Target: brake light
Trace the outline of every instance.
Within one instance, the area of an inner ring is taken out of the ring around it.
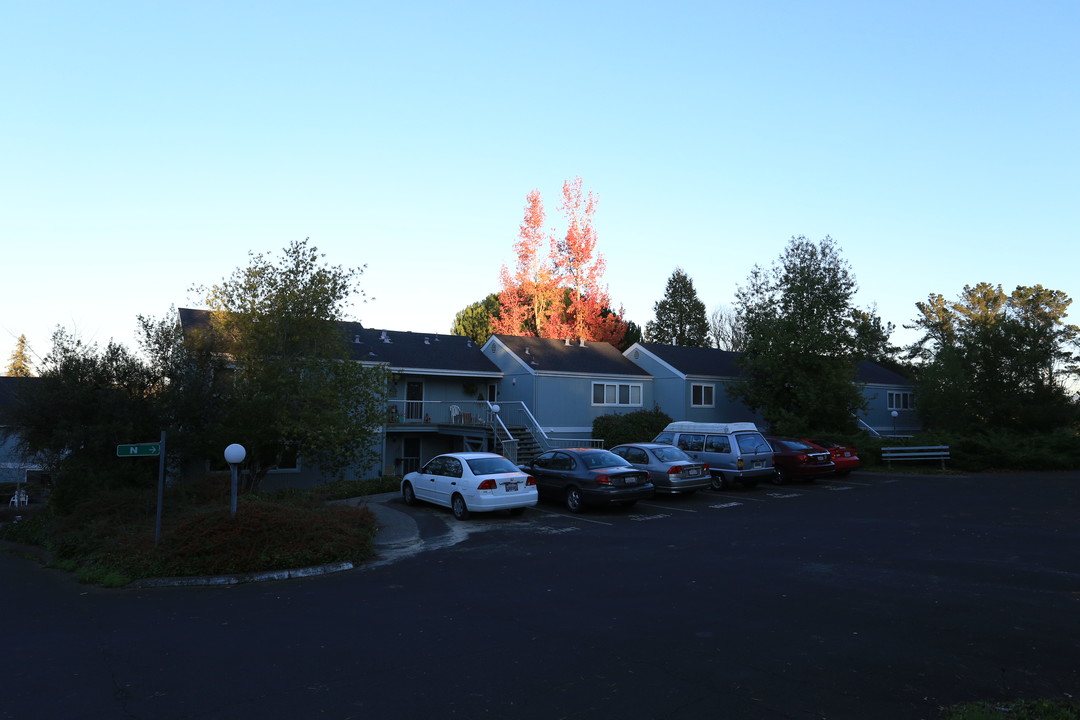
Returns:
[[[704,472],[708,472],[709,470],[709,465],[706,463],[704,463],[703,466],[703,470]]]
[[[676,466],[672,466],[668,468],[667,474],[672,475],[680,474],[683,470],[682,466]]]
[[[604,474],[596,476],[595,480],[598,484],[609,485],[613,483],[609,475]]]
[[[742,457],[737,458],[737,468],[738,470],[742,470],[744,466],[744,461]]]
[[[536,484],[536,478],[530,475],[526,477],[525,485],[528,486],[535,486]]]
[[[478,487],[479,490],[493,490],[497,488],[497,482],[493,479],[488,479],[481,482]]]
[[[796,456],[796,460],[800,463],[805,463],[809,461],[809,456],[805,454],[800,454]]]

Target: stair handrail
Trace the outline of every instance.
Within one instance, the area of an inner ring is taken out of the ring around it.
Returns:
[[[514,406],[515,410],[523,420],[520,424],[528,431],[539,448],[544,452],[559,447],[577,447],[581,446],[590,447],[603,447],[603,440],[588,438],[560,438],[556,439],[550,438],[540,425],[526,404],[522,401],[508,401],[500,404],[502,406]]]

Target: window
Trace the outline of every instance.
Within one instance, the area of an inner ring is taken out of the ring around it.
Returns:
[[[724,453],[726,454],[731,452],[730,438],[726,435],[710,435],[706,437],[705,446],[705,452],[711,452]]]
[[[701,434],[690,434],[684,433],[680,435],[677,447],[685,451],[698,452],[702,451],[704,443],[705,436]]]
[[[691,404],[692,407],[714,407],[714,385],[708,384],[692,384],[691,389],[692,393]]]
[[[915,408],[915,400],[913,392],[894,392],[890,391],[888,394],[888,409],[893,410],[906,410]]]
[[[641,406],[642,402],[642,388],[640,384],[593,383],[593,405]]]

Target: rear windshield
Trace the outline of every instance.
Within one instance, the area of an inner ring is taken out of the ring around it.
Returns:
[[[617,455],[608,451],[599,451],[581,454],[581,458],[585,466],[590,469],[609,467],[617,467],[626,465],[626,461]]]
[[[692,460],[685,452],[675,447],[664,447],[662,448],[653,448],[652,451],[660,461],[665,462],[685,461]]]
[[[498,457],[494,458],[476,458],[468,460],[467,462],[474,475],[479,476],[484,475],[508,473],[515,473],[520,471],[511,461],[503,457]]]
[[[760,453],[772,453],[772,448],[762,435],[758,433],[739,433],[734,436],[741,453],[747,454]]]
[[[800,440],[788,439],[779,439],[777,441],[780,446],[789,450],[798,451],[812,451],[817,449],[807,443]]]

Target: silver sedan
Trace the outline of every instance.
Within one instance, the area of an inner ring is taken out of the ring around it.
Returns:
[[[616,446],[610,450],[624,459],[629,465],[648,472],[657,493],[680,494],[690,494],[696,491],[710,486],[711,480],[707,464],[694,459],[682,450],[671,445],[647,442],[627,444]]]

